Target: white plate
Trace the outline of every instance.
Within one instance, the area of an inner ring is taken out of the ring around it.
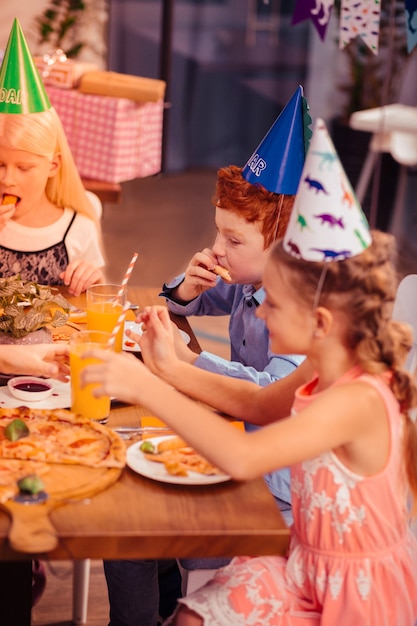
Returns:
[[[133,343],[131,338],[125,335],[124,334],[123,343],[123,350],[126,351],[136,352],[140,352],[141,350],[138,344],[134,343],[134,345],[127,345]],[[127,321],[124,325],[124,330],[129,329],[138,334],[142,336],[142,325],[131,321]],[[189,344],[191,339],[189,335],[185,331],[179,330],[180,333],[184,341],[187,345]]]
[[[42,409],[69,408],[71,405],[71,396],[70,383],[65,383],[52,379],[44,379],[48,384],[52,385],[52,394],[43,400],[28,402],[20,399],[20,400],[12,396],[7,386],[0,386],[0,408],[10,407],[15,408],[21,406],[30,406],[31,408]]]
[[[140,446],[142,442],[134,444],[127,449],[126,461],[128,466],[137,473],[143,476],[162,482],[174,484],[193,485],[205,485],[221,483],[231,480],[230,476],[225,474],[211,475],[205,475],[194,472],[189,472],[188,476],[176,476],[168,474],[163,464],[158,462],[149,461],[141,451]],[[162,441],[171,438],[166,436],[147,439],[145,440],[151,442],[155,445]]]

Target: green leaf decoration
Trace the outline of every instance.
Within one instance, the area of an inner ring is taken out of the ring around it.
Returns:
[[[5,279],[0,279],[0,331],[17,338],[23,337],[41,328],[64,326],[67,320],[70,306],[67,300],[55,288],[31,282],[22,281],[19,274]]]

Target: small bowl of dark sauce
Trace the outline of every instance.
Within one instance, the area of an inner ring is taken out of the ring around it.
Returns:
[[[21,400],[32,402],[43,400],[50,396],[53,390],[51,383],[41,378],[26,376],[19,376],[9,380],[7,384],[10,393],[15,397]]]

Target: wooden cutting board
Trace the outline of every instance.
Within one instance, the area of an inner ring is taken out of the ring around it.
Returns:
[[[11,548],[19,552],[37,554],[44,554],[56,548],[59,540],[57,533],[49,518],[50,512],[55,508],[71,501],[91,497],[107,488],[116,482],[120,475],[122,470],[117,468],[93,468],[77,465],[71,465],[51,464],[49,472],[42,476],[45,487],[47,498],[44,502],[28,503],[21,503],[12,499],[0,505],[11,516],[11,524],[8,536]]]
[[[49,472],[42,476],[48,498],[44,502],[28,503],[21,503],[12,499],[0,505],[2,509],[6,510],[11,519],[11,525],[8,536],[11,547],[16,551],[34,554],[46,553],[56,548],[59,540],[57,533],[50,521],[49,515],[52,510],[70,501],[91,497],[107,488],[117,481],[122,470],[115,468],[91,468],[79,465],[73,465],[51,464]],[[73,323],[51,330],[55,341],[68,342],[72,333],[84,328]]]

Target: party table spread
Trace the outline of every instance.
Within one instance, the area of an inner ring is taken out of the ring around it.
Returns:
[[[13,550],[9,544],[10,519],[6,513],[0,510],[0,561],[17,561],[30,566],[28,559],[36,556],[43,559],[125,559],[250,555],[286,553],[290,535],[272,496],[261,478],[245,482],[227,480],[213,484],[171,484],[145,476],[137,470],[127,466],[115,483],[92,497],[65,501],[49,513],[50,522],[58,537],[57,546],[46,554],[29,554]],[[108,426],[112,428],[119,426],[139,426],[143,423],[154,423],[155,418],[142,406],[123,405],[115,400],[112,405]],[[155,303],[164,304],[156,289],[128,287],[128,299],[141,307]],[[201,351],[198,342],[186,318],[172,315],[174,323],[190,337],[190,347],[196,351]],[[29,586],[26,596],[12,585],[11,589],[2,591],[11,602],[12,594],[18,592],[20,605],[23,609],[22,597],[30,598]],[[71,298],[63,291],[69,301],[81,309],[85,307],[85,297]],[[137,446],[140,438],[126,440],[126,446]],[[30,625],[21,618],[20,626]],[[82,329],[83,323],[75,324]]]

